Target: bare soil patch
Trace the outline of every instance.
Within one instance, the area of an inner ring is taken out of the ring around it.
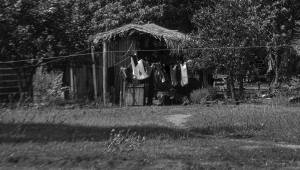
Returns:
[[[181,128],[185,128],[185,123],[189,120],[187,119],[193,115],[190,114],[175,114],[177,115],[172,115],[164,117],[169,121],[171,122],[176,126],[177,126]]]

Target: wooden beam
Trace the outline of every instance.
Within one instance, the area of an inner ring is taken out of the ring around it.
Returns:
[[[74,74],[72,64],[70,64],[70,90],[73,95],[75,91],[74,88]],[[72,99],[75,99],[73,97],[75,96],[72,96]]]
[[[97,87],[96,74],[95,61],[94,50],[95,52],[94,47],[93,45],[91,48],[92,61],[93,65],[92,63],[93,77],[94,92],[94,98],[96,102],[97,100],[97,92],[98,94],[97,90]]]
[[[103,102],[104,106],[106,105],[107,93],[107,83],[108,85],[107,79],[108,81],[107,77],[108,79],[107,74],[107,42],[103,42]]]

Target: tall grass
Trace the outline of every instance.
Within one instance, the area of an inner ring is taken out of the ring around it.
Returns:
[[[205,111],[196,114],[189,124],[190,128],[197,132],[205,134],[227,136],[225,137],[242,138],[253,138],[269,140],[282,141],[297,143],[300,143],[300,116],[299,107],[288,107],[272,103],[267,105],[243,105],[234,107],[222,106],[217,106]]]
[[[139,132],[143,137],[146,132],[149,136],[152,133],[159,136],[164,135],[168,136],[177,135],[184,135],[191,132],[182,133],[176,130],[176,126],[166,120],[165,116],[176,114],[190,114],[192,115],[184,125],[193,133],[205,135],[213,135],[234,138],[245,138],[260,139],[296,143],[300,143],[300,108],[296,104],[292,107],[282,104],[284,99],[277,98],[264,105],[258,105],[246,104],[238,106],[215,105],[211,107],[206,107],[198,105],[194,106],[188,106],[184,107],[180,106],[169,108],[171,107],[135,107],[91,109],[82,109],[78,108],[72,109],[65,109],[54,107],[49,107],[45,109],[41,108],[32,108],[4,109],[0,110],[0,123],[14,127],[21,124],[23,129],[19,130],[26,133],[26,128],[28,124],[33,128],[30,124],[47,124],[50,128],[58,126],[62,129],[67,128],[73,129],[77,126],[84,129],[82,132],[85,136],[85,128],[93,127],[103,129],[107,135],[113,128],[119,130],[131,128]],[[14,128],[10,128],[1,130],[6,133],[10,133]],[[58,133],[65,137],[67,132],[59,131]],[[49,130],[46,127],[45,131]]]

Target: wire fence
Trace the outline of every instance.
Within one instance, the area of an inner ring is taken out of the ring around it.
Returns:
[[[84,72],[75,78],[81,79],[86,81],[86,84],[92,84],[90,79],[84,79],[84,77],[89,77],[91,74],[91,70],[92,60],[90,52],[86,53],[87,49],[71,55],[51,57],[42,59],[30,59],[14,61],[6,61],[0,62],[0,102],[7,102],[14,99],[20,97],[20,91],[19,84],[23,84],[28,80],[24,79],[18,79],[18,76],[15,70],[27,68],[32,67],[37,67],[50,65],[54,63],[57,65],[62,65],[62,68],[67,67],[64,71],[65,71],[66,75],[64,75],[64,86],[71,86],[71,82],[65,77],[70,77],[70,71],[72,67],[78,67],[78,62],[80,66],[86,65],[85,69],[75,69],[76,72]],[[119,54],[116,58],[110,57],[108,60],[108,68],[113,68],[121,64],[121,63],[127,65],[130,63],[130,57],[128,54],[132,52],[150,52],[169,51],[174,49],[141,50],[132,50],[131,46],[126,50],[115,50],[107,51],[108,54]],[[205,48],[187,48],[181,50],[210,50],[233,49],[249,49],[268,48],[295,47],[291,45],[284,45],[282,46],[262,46],[240,47],[227,47]],[[102,80],[101,73],[101,69],[103,69],[101,60],[103,52],[95,52],[96,58],[97,77]],[[84,88],[84,93],[92,93],[92,87],[89,85],[81,85],[80,89]],[[29,63],[28,65],[16,67],[10,67],[6,65],[10,64],[17,64],[21,62]],[[98,84],[99,93],[103,92],[102,91],[101,81],[98,80],[97,84]],[[265,69],[267,66],[264,61],[260,61],[259,65]],[[69,64],[71,60],[78,60],[76,65]],[[38,62],[38,64],[30,64],[31,62],[36,61],[41,61],[43,60],[46,62]],[[113,82],[113,77],[109,79]],[[112,71],[116,73],[116,69]],[[113,74],[119,76],[118,73]],[[24,93],[28,93],[26,90]],[[113,94],[115,96],[119,94]]]

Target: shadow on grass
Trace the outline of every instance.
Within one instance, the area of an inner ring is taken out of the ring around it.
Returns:
[[[241,125],[243,126],[237,125],[222,125],[218,126],[210,126],[204,127],[190,128],[190,131],[200,135],[221,136],[228,138],[240,139],[247,138],[254,138],[256,135],[256,133],[262,130],[264,130],[264,126],[260,126],[248,125],[249,126]]]
[[[36,123],[28,124],[11,124],[0,123],[0,143],[15,143],[32,142],[41,143],[58,141],[61,142],[95,141],[102,141],[109,140],[110,134],[113,128],[117,132],[124,130],[126,134],[129,128],[129,132],[130,134],[135,132],[136,134],[146,138],[165,139],[180,139],[188,137],[200,137],[193,133],[183,130],[172,128],[157,126],[158,125],[138,126],[100,127],[94,127],[82,126],[59,124],[34,124]]]

